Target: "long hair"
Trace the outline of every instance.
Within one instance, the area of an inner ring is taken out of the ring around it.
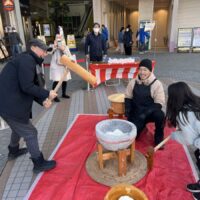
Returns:
[[[177,117],[181,123],[184,124],[187,122],[188,122],[188,118],[187,114],[189,110],[190,111],[194,112],[195,115],[198,120],[200,120],[200,97],[194,94],[191,90],[189,86],[184,82],[179,82],[171,84],[168,88],[168,99],[167,104],[166,119],[168,119],[174,127],[178,125]],[[179,115],[180,112],[182,112],[183,116],[183,121],[180,120]]]

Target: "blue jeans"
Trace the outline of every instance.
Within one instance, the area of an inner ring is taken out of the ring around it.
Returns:
[[[21,46],[20,48],[19,44],[14,44],[16,45],[13,45],[11,49],[12,53],[12,56],[15,57],[16,57],[17,54],[21,53]]]

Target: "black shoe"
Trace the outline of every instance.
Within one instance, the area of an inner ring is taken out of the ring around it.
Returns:
[[[200,200],[200,193],[193,193],[193,198],[196,200]]]
[[[69,95],[63,94],[62,97],[64,98],[68,98],[69,100],[70,96]]]
[[[52,160],[49,161],[44,159],[43,155],[41,152],[40,157],[36,158],[31,158],[33,162],[34,166],[33,171],[34,173],[38,173],[43,171],[47,171],[52,169],[55,168],[56,164],[56,161]]]
[[[56,102],[60,102],[60,100],[57,96],[56,98],[54,98],[55,103]]]
[[[198,183],[188,184],[187,186],[187,190],[193,193],[200,193],[200,181],[196,182]]]
[[[27,148],[21,148],[20,150],[19,146],[19,145],[15,147],[8,146],[9,151],[8,155],[8,159],[11,160],[15,159],[20,156],[26,154],[28,152]]]

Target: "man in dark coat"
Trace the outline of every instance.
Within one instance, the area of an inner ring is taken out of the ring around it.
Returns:
[[[100,33],[100,25],[98,23],[94,23],[93,30],[92,32],[88,34],[86,39],[85,46],[85,54],[88,59],[90,59],[90,61],[102,61],[103,59],[103,55],[106,56],[107,52],[106,45],[106,41]]]
[[[44,171],[51,169],[55,167],[56,163],[55,161],[48,161],[44,160],[43,156],[39,149],[37,134],[37,129],[31,124],[30,117],[33,101],[35,101],[47,108],[49,108],[51,104],[51,100],[58,95],[53,91],[48,91],[40,87],[39,88],[37,77],[36,69],[36,65],[42,65],[43,59],[47,54],[48,47],[40,40],[36,39],[32,39],[30,42],[30,50],[26,52],[21,54],[17,57],[6,64],[2,71],[0,75],[0,115],[7,123],[10,127],[12,131],[10,143],[8,147],[9,151],[8,158],[12,159],[24,154],[27,153],[27,149],[31,155],[31,158],[34,164],[34,172]],[[19,146],[19,141],[22,136],[26,142],[27,148],[20,149]]]
[[[12,31],[13,32],[9,33],[8,38],[9,36],[9,43],[11,47],[12,55],[14,58],[17,54],[21,53],[20,43],[22,45],[23,45],[22,41],[19,35],[14,27],[12,27]]]

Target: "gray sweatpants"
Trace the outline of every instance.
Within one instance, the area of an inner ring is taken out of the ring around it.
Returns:
[[[21,123],[14,120],[9,117],[1,116],[7,123],[10,127],[12,131],[11,135],[10,144],[11,147],[15,147],[15,146],[19,145],[19,141],[21,137],[24,138],[25,141],[29,152],[31,154],[31,158],[37,158],[40,156],[40,152],[39,148],[37,135],[38,133],[36,129],[32,124],[30,120],[29,121],[27,124]]]

